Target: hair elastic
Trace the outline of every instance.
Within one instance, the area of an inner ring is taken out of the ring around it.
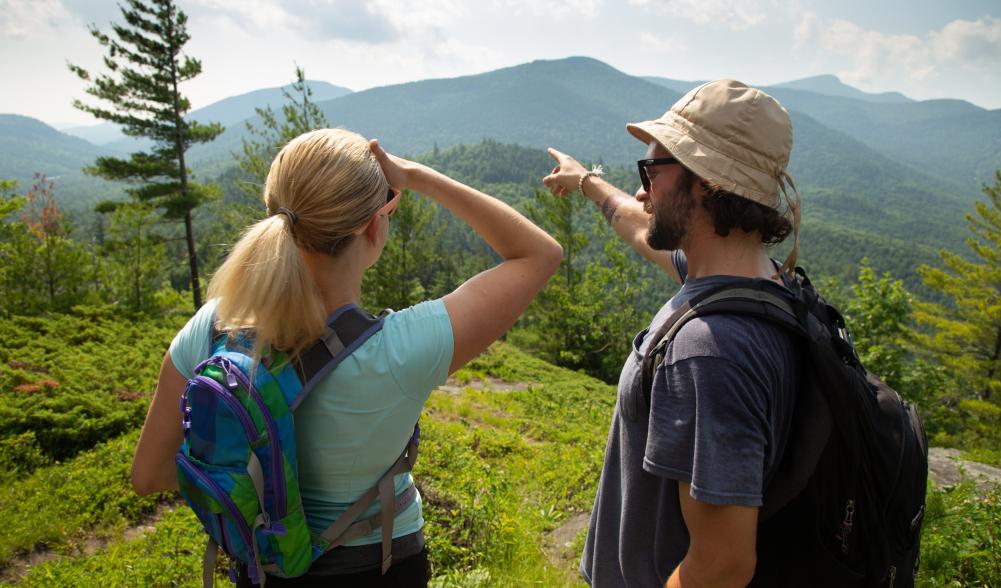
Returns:
[[[283,207],[279,207],[275,214],[282,214],[286,215],[291,222],[292,226],[296,225],[298,221],[297,215],[291,210],[287,208]]]

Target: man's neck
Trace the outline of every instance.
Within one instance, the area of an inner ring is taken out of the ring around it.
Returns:
[[[756,233],[749,234],[735,229],[726,237],[721,237],[711,230],[692,235],[682,247],[687,259],[689,279],[717,275],[772,279],[776,275],[777,270]]]

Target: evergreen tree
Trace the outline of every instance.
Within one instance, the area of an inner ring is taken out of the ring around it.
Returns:
[[[976,202],[976,214],[967,215],[968,227],[972,235],[966,242],[977,261],[971,261],[946,250],[940,252],[945,269],[921,265],[919,271],[927,287],[951,299],[952,305],[923,303],[918,306],[917,319],[934,331],[923,338],[925,344],[949,371],[980,399],[988,399],[1001,388],[1001,275],[1001,171],[995,171],[995,184],[982,187],[988,201]]]
[[[323,112],[312,100],[313,93],[306,80],[303,67],[295,66],[295,80],[291,85],[291,91],[283,88],[282,93],[287,101],[282,107],[280,117],[270,107],[254,109],[261,122],[261,127],[257,126],[251,122],[246,122],[246,128],[252,138],[243,140],[242,146],[243,156],[237,156],[239,167],[245,172],[249,181],[241,181],[238,185],[242,191],[259,204],[261,197],[261,191],[272,161],[280,149],[292,139],[303,133],[330,126]]]
[[[438,246],[443,227],[435,222],[436,212],[435,204],[425,197],[412,195],[409,191],[405,191],[391,220],[389,235],[379,261],[366,273],[363,286],[366,303],[370,308],[377,309],[387,308],[402,309],[430,297],[440,274],[447,272],[448,261],[438,253]]]
[[[180,93],[180,84],[201,74],[201,62],[181,53],[189,37],[186,30],[187,18],[171,0],[126,0],[120,7],[125,24],[112,24],[113,34],[105,34],[92,25],[89,31],[107,51],[104,63],[108,72],[93,79],[87,70],[71,64],[70,69],[90,85],[86,91],[107,105],[97,107],[75,99],[73,106],[98,118],[120,124],[127,136],[149,138],[154,145],[149,150],[132,153],[129,158],[99,157],[86,172],[111,180],[125,181],[139,185],[128,190],[133,198],[160,208],[167,219],[183,220],[193,300],[196,307],[202,306],[196,248],[192,225],[192,210],[208,197],[208,191],[190,180],[184,154],[192,144],[210,141],[224,130],[218,123],[202,124],[184,119],[191,103]]]
[[[843,308],[859,356],[866,368],[895,388],[899,389],[910,331],[909,324],[913,315],[912,300],[903,283],[885,272],[880,278],[870,264],[868,258],[863,258],[859,269],[858,282],[851,287],[853,296]]]
[[[131,203],[119,207],[111,216],[106,238],[102,248],[107,260],[104,270],[105,278],[102,285],[108,290],[111,299],[135,313],[151,313],[158,310],[156,294],[167,286],[163,270],[164,246],[162,240],[152,233],[151,229],[156,220],[155,213],[149,206],[141,203]]]
[[[598,214],[588,214],[586,201],[581,198],[553,196],[547,192],[536,191],[536,201],[528,206],[528,212],[533,221],[556,238],[564,248],[564,257],[560,268],[533,303],[527,314],[521,344],[539,350],[546,359],[562,366],[580,370],[612,382],[617,378],[633,336],[647,317],[639,308],[639,299],[649,282],[642,278],[639,263]]]

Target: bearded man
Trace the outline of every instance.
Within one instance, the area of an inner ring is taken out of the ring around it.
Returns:
[[[751,283],[792,299],[790,271],[798,248],[799,200],[788,197],[786,183],[796,192],[786,170],[792,148],[792,127],[787,111],[770,95],[732,80],[719,80],[694,88],[659,119],[627,125],[627,130],[648,147],[638,166],[641,186],[633,199],[564,153],[549,149],[557,165],[542,182],[560,196],[579,191],[595,203],[620,238],[683,285],[637,336],[621,373],[606,454],[580,568],[585,581],[598,588],[626,586],[745,586],[755,578],[758,513],[766,486],[782,459],[787,439],[798,376],[795,339],[780,327],[753,317],[724,314],[709,315],[691,320],[678,331],[655,370],[648,394],[643,388],[642,363],[662,325],[689,300],[710,289]],[[789,258],[781,266],[768,253],[767,246],[781,242],[792,233],[795,237]]]

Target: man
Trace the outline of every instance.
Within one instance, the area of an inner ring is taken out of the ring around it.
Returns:
[[[683,285],[636,338],[619,380],[617,402],[607,444],[605,461],[581,563],[581,574],[593,586],[746,586],[753,578],[756,564],[758,508],[762,505],[763,490],[783,455],[797,380],[795,343],[785,331],[761,320],[737,315],[710,315],[692,320],[679,331],[653,375],[649,403],[642,387],[642,356],[657,342],[655,334],[675,309],[701,292],[727,284],[757,282],[789,298],[786,270],[794,263],[798,237],[788,260],[781,267],[767,253],[766,247],[798,232],[798,200],[789,199],[784,186],[792,142],[791,121],[782,106],[767,94],[729,79],[705,84],[689,92],[658,120],[626,125],[629,132],[649,146],[644,159],[637,162],[642,185],[634,199],[582,167],[574,158],[550,149],[557,165],[543,183],[564,197],[579,189],[602,210],[606,219],[624,241]]]

